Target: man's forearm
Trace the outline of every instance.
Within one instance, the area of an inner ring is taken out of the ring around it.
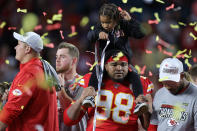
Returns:
[[[68,108],[67,113],[68,117],[72,120],[77,120],[79,118],[82,107],[82,102],[79,100],[77,101]]]

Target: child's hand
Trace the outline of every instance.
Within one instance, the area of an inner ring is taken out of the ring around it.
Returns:
[[[106,40],[108,39],[108,34],[104,32],[100,32],[99,35],[99,39]]]
[[[127,21],[131,20],[131,16],[130,15],[127,11],[124,10],[120,11],[120,13],[121,17],[125,20],[129,20]]]

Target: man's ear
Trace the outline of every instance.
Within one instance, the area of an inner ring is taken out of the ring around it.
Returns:
[[[78,60],[75,56],[73,59],[72,65],[77,65]]]
[[[25,45],[25,53],[29,54],[27,53],[31,52],[32,48],[31,47],[27,45],[26,47]]]

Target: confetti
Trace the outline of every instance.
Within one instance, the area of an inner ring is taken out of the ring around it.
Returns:
[[[174,29],[178,29],[179,27],[179,25],[170,24],[170,27]]]
[[[1,30],[2,29],[6,26],[6,22],[4,20],[0,25]]]
[[[184,54],[184,58],[191,58],[193,56],[186,54]]]
[[[186,24],[182,22],[178,22],[179,25],[186,26]]]
[[[22,35],[25,33],[22,27],[19,32],[20,32],[21,36]]]
[[[181,54],[185,53],[187,50],[188,49],[184,49],[183,51],[180,50],[176,52],[178,53],[174,54],[176,55],[172,57],[175,58]]]
[[[51,30],[55,30],[60,29],[61,25],[60,23],[58,23],[51,25],[47,25],[46,28],[46,30],[50,31]]]
[[[159,68],[160,68],[160,64],[156,64],[156,67]]]
[[[130,13],[136,12],[141,13],[143,12],[143,9],[141,8],[132,7],[130,10]]]
[[[58,12],[58,14],[62,14],[63,10],[61,9],[59,9]]]
[[[46,36],[48,36],[48,33],[44,33],[41,37],[43,39],[45,39]]]
[[[85,16],[81,19],[80,24],[81,25],[79,26],[84,27],[89,23],[89,18],[86,16]]]
[[[168,52],[165,50],[163,50],[163,54],[165,54],[169,56],[173,56],[173,53],[172,52]]]
[[[114,58],[113,59],[114,61],[118,61],[120,58],[120,57],[124,56],[122,52],[119,52],[117,56]]]
[[[166,7],[166,11],[167,11],[174,8],[174,3],[170,5],[171,6]]]
[[[8,30],[16,30],[16,27],[8,27]]]
[[[94,63],[89,70],[92,71],[94,67],[95,66],[99,63],[98,62],[94,62]]]
[[[54,14],[52,17],[52,21],[61,21],[62,19],[62,14]]]
[[[144,65],[141,70],[140,74],[143,75],[144,74],[146,69],[146,65]]]
[[[191,26],[197,25],[196,24],[197,22],[193,22],[192,24],[192,22],[188,24]]]
[[[120,8],[119,6],[118,9],[121,13],[122,9],[121,6]]]
[[[60,30],[60,34],[62,39],[64,39],[63,32],[64,31]]]
[[[34,30],[37,31],[42,29],[42,25],[39,25],[35,26]]]
[[[178,7],[173,9],[173,11],[178,11],[182,9],[179,5]]]
[[[68,36],[68,37],[72,37],[77,35],[79,33],[75,32],[74,33],[70,33]]]
[[[188,34],[195,40],[197,40],[197,37],[191,32]]]
[[[156,20],[148,20],[148,24],[157,24],[160,23]]]
[[[192,65],[190,64],[188,59],[185,59],[185,63],[188,67],[192,67]]]
[[[154,14],[154,15],[157,21],[160,22],[161,21],[159,17],[159,15],[156,11]]]
[[[161,52],[162,52],[162,46],[161,45],[157,45],[158,50]]]
[[[197,33],[197,25],[195,25],[194,29]]]
[[[86,66],[87,65],[91,67],[93,65],[88,62],[86,62]]]
[[[125,5],[128,1],[129,0],[122,0],[122,1]]]
[[[49,44],[45,44],[44,46],[50,48],[54,48],[54,44],[52,43],[47,43]]]
[[[149,76],[152,76],[153,75],[151,71],[149,71]]]
[[[195,57],[194,56],[193,60],[196,64],[197,61],[197,58]]]
[[[135,65],[135,67],[139,74],[140,74],[140,67],[137,65]]]
[[[155,1],[160,3],[165,4],[165,2],[161,0],[155,0]]]
[[[22,9],[18,8],[17,11],[18,12],[27,13],[27,9]]]
[[[46,16],[48,14],[45,12],[43,12],[43,15]]]
[[[170,45],[170,44],[163,40],[158,36],[156,36],[156,41],[160,44],[167,48],[169,48],[173,49],[174,47]]]
[[[94,26],[91,26],[91,30],[94,30]]]
[[[129,120],[129,116],[125,117],[121,116],[123,117],[121,117],[123,121],[125,121]]]
[[[9,60],[5,60],[5,63],[8,64],[10,63]]]
[[[21,106],[22,111],[24,108],[24,106]]]
[[[152,54],[152,51],[146,49],[145,53],[146,52],[148,54]]]
[[[53,24],[53,21],[51,19],[47,19],[47,23],[49,24]]]

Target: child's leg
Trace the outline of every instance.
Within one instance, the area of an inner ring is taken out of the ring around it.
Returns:
[[[94,87],[95,90],[99,89],[98,88],[98,81],[96,73],[96,67],[94,67],[92,73],[91,77],[90,78],[88,86],[90,86]]]
[[[128,76],[129,78],[128,79],[131,84],[132,82],[132,88],[135,98],[136,98],[141,94],[143,94],[143,89],[142,84],[140,78],[140,77],[137,72],[135,68],[131,65],[130,67],[132,67],[130,68],[133,70],[128,72]]]

